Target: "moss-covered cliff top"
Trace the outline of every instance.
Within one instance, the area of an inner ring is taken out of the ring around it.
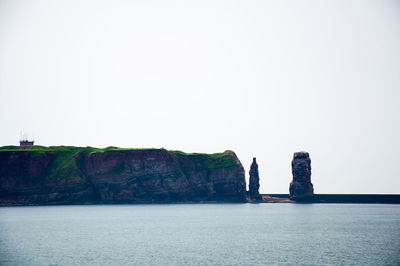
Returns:
[[[121,148],[112,146],[105,148],[86,147],[64,146],[50,146],[48,147],[36,145],[31,148],[21,150],[19,146],[6,146],[0,147],[0,152],[30,152],[30,158],[36,158],[48,152],[54,152],[56,156],[51,165],[50,169],[49,178],[59,179],[68,177],[81,178],[82,174],[76,162],[76,155],[82,152],[88,155],[97,153],[114,152],[145,151],[156,151],[167,152],[179,156],[199,157],[205,167],[211,170],[219,168],[224,168],[233,166],[237,164],[237,158],[233,151],[226,151],[222,153],[215,153],[211,154],[201,153],[187,153],[180,151],[169,151],[163,148]]]
[[[187,153],[177,150],[167,150],[164,148],[123,148],[111,146],[104,148],[89,147],[66,146],[44,146],[36,145],[31,148],[27,148],[22,150],[19,146],[9,145],[11,146],[4,146],[0,147],[0,152],[5,151],[28,151],[34,153],[57,152],[74,152],[86,151],[90,154],[95,153],[103,153],[109,151],[163,151],[178,155],[195,156],[210,156],[216,159],[221,158],[225,156],[230,156],[234,155],[234,152],[228,150],[221,153],[214,153],[210,154],[206,153]]]
[[[107,151],[126,151],[145,150],[166,151],[166,149],[162,148],[156,149],[158,148],[122,148],[111,146],[104,148],[97,148],[88,146],[88,147],[65,146],[50,146],[48,147],[44,146],[36,145],[31,148],[29,148],[21,150],[19,146],[4,146],[0,147],[0,152],[3,151],[18,151],[41,152],[51,152],[49,151],[58,152],[62,152],[69,151],[73,152],[78,151],[82,151],[86,150],[90,153],[103,153]]]

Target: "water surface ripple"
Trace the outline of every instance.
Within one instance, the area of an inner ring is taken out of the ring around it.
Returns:
[[[168,205],[107,205],[73,206],[6,207],[0,208],[0,265],[209,265],[400,265],[400,205],[367,204],[172,204]]]

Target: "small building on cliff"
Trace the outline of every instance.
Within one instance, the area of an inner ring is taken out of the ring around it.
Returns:
[[[22,139],[24,140],[20,140],[20,149],[24,149],[33,147],[34,145],[34,141],[32,141],[34,140],[30,141],[26,139]]]

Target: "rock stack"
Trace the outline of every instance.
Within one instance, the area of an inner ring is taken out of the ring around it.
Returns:
[[[261,194],[260,196],[259,192],[259,180],[258,165],[256,161],[256,158],[253,158],[253,162],[252,162],[249,174],[250,175],[249,180],[249,194],[250,200],[257,200],[255,201],[262,200]]]
[[[311,161],[308,152],[296,152],[293,157],[292,164],[292,170],[293,180],[290,184],[289,193],[290,191],[290,199],[297,201],[307,201],[311,200],[314,194],[313,187],[311,180]]]

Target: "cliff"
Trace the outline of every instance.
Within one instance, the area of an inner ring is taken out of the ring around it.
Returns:
[[[213,154],[189,154],[178,151],[168,151],[164,149],[126,149],[111,147],[105,149],[59,146],[48,147],[36,146],[32,148],[21,150],[15,146],[0,147],[0,204],[5,205],[54,204],[116,203],[187,202],[213,201],[226,202],[245,202],[245,190],[246,186],[243,167],[234,152],[230,151]]]

